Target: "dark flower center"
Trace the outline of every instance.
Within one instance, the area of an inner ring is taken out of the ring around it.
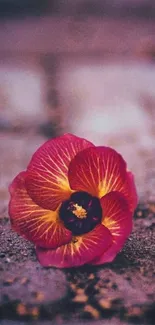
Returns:
[[[91,195],[86,192],[76,192],[71,195],[70,199],[63,202],[60,208],[59,213],[61,220],[63,220],[65,227],[72,231],[73,235],[79,235],[91,231],[95,226],[101,222],[102,216],[102,210],[99,199],[96,197],[91,196]]]

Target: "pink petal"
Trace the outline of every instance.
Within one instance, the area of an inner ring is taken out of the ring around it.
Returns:
[[[104,196],[101,200],[101,204],[103,211],[103,217],[102,224],[109,229],[113,237],[113,243],[111,247],[98,258],[92,261],[91,264],[101,264],[105,263],[110,262],[114,259],[117,254],[122,248],[126,240],[129,236],[132,230],[132,214],[130,210],[129,211],[129,207],[128,203],[122,194],[118,192],[112,192]]]
[[[105,251],[106,251],[111,244],[112,240],[112,237],[109,230],[107,228],[100,224],[90,232],[85,234],[81,236],[73,237],[71,242],[56,249],[51,249],[47,250],[39,247],[36,248],[36,252],[40,263],[44,266],[52,266],[62,268],[74,267],[83,265],[87,263],[98,256],[99,256]]]
[[[135,209],[138,203],[138,197],[135,185],[134,178],[133,174],[131,172],[127,172],[126,186],[125,184],[124,188],[124,192],[121,193],[125,196],[125,197],[127,200],[129,204],[129,206],[132,212],[134,212]]]
[[[71,161],[75,156],[78,152],[88,147],[94,146],[91,143],[84,139],[75,136],[70,134],[66,134],[66,135],[50,140],[40,147],[33,156],[27,169],[26,184],[26,188],[30,196],[37,204],[46,209],[55,210],[59,205],[63,201],[69,198],[72,192],[68,180],[68,167]]]
[[[25,182],[26,172],[21,172],[13,181],[9,188],[10,190],[11,198],[9,206],[9,211],[12,227],[15,231],[27,239],[33,242],[37,245],[48,248],[55,248],[59,246],[67,243],[71,241],[72,236],[71,232],[65,228],[58,218],[58,211],[54,211],[46,210],[40,207],[31,199],[26,190],[25,186]]]
[[[90,147],[77,154],[70,164],[69,169],[69,181],[70,185],[73,190],[81,191],[85,191],[91,194],[100,198],[108,193],[112,191],[118,191],[122,192],[124,189],[124,185],[126,181],[126,174],[127,176],[126,168],[126,164],[121,155],[114,150],[110,148],[106,147]]]

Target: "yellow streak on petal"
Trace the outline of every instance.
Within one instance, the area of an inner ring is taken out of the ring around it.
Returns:
[[[109,229],[113,228],[114,225],[117,225],[117,221],[111,218],[112,217],[106,217],[106,215],[102,221],[102,224]]]
[[[112,228],[118,227],[119,229],[119,224],[117,220],[116,221],[115,217],[118,213],[119,212],[118,208],[115,204],[114,202],[113,205],[109,204],[108,204],[107,208],[109,212],[108,211],[109,217],[108,215],[103,217],[102,222],[103,225],[109,229],[114,229]],[[114,211],[116,212],[111,212]]]
[[[56,193],[57,192],[66,192],[65,198],[67,199],[74,191],[71,191],[66,172],[68,169],[68,162],[70,162],[71,158],[68,151],[66,149],[66,155],[65,152],[65,148],[63,153],[66,157],[67,161],[65,162],[61,156],[62,155],[57,154],[57,159],[59,160],[60,164],[60,165],[48,154],[46,155],[49,160],[50,162],[51,160],[51,166],[47,160],[46,162],[42,156],[39,166],[37,166],[37,173],[40,179],[44,184],[44,180],[48,185],[49,183],[49,189],[48,186],[43,186],[44,190],[51,190],[51,186],[53,187],[54,185]],[[46,176],[41,174],[43,173],[41,172],[46,172],[47,174]],[[35,185],[35,181],[33,185],[34,187]],[[35,174],[35,169],[34,171],[34,176]],[[31,173],[33,174],[33,170]],[[35,186],[38,187],[38,185]]]
[[[75,236],[72,238],[72,242],[70,243],[71,247],[71,251],[73,252],[73,256],[76,250],[77,251],[79,252],[81,245],[83,241],[82,236],[76,236],[78,237]]]
[[[59,210],[59,206],[57,209],[57,210],[53,211],[38,209],[36,208],[34,211],[33,206],[35,205],[29,205],[26,214],[25,212],[23,217],[18,216],[20,217],[18,218],[17,216],[17,221],[18,219],[21,227],[25,227],[26,223],[30,233],[35,233],[35,237],[39,232],[40,230],[43,226],[47,226],[43,233],[41,234],[40,235],[40,236],[38,237],[43,238],[45,234],[47,239],[48,235],[48,234],[51,229],[54,228],[53,237],[57,230],[58,224],[60,224],[58,211]],[[44,213],[39,216],[37,214],[33,216],[34,213],[42,213],[40,212]],[[31,209],[32,207],[32,211]],[[32,218],[31,216],[32,214]]]

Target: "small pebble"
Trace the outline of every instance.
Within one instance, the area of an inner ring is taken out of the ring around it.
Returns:
[[[34,318],[38,318],[39,314],[39,309],[37,307],[33,307],[30,313],[31,313],[31,314]]]
[[[34,295],[37,301],[41,301],[40,302],[44,300],[45,298],[44,293],[42,292],[36,292]]]
[[[27,309],[25,305],[21,303],[20,302],[17,306],[17,313],[22,316],[27,314]]]
[[[8,279],[7,279],[3,281],[3,285],[8,286],[12,284],[15,280],[15,278],[10,279],[12,278]]]
[[[90,305],[87,305],[84,307],[84,311],[90,313],[93,318],[95,319],[99,319],[100,315],[99,311]]]
[[[102,308],[106,309],[110,309],[111,307],[111,301],[107,299],[103,299],[105,298],[99,300],[99,304]]]
[[[27,281],[29,281],[27,277],[23,277],[20,282],[20,283],[24,285],[25,284],[29,282]]]
[[[6,258],[5,262],[8,263],[12,262],[11,261],[11,259],[10,258]]]
[[[132,317],[138,316],[137,317],[142,315],[142,309],[138,306],[132,306],[134,307],[130,307],[127,312],[127,316]]]
[[[96,276],[92,273],[91,273],[88,278],[90,280],[94,279],[95,277]]]
[[[76,296],[75,296],[72,301],[74,302],[83,303],[87,302],[88,298],[85,294],[80,294]]]

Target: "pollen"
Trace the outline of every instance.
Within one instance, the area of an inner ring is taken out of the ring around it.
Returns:
[[[80,207],[77,203],[72,206],[75,208],[72,212],[76,217],[82,219],[87,217],[87,212],[81,205]]]

